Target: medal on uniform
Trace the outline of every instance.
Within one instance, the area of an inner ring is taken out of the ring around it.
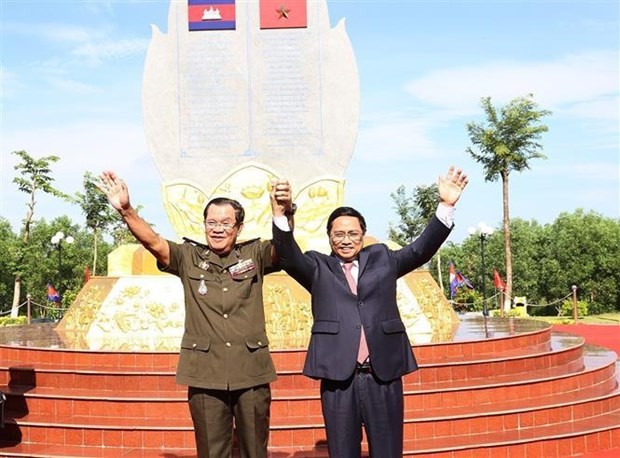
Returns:
[[[206,271],[207,270],[209,269],[209,263],[206,261],[201,261],[198,265],[199,268]]]
[[[201,275],[201,277],[198,289],[198,293],[201,295],[206,295],[208,290],[208,289],[204,280],[204,275]]]
[[[257,267],[251,258],[247,260],[239,261],[238,263],[232,266],[228,269],[233,279],[239,279],[244,277],[247,278],[247,275],[243,275],[255,269]]]

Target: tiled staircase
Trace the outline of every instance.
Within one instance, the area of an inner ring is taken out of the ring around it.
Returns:
[[[508,333],[508,321],[489,322],[495,336],[416,346],[414,350],[422,369],[405,377],[405,455],[419,457],[567,457],[620,448],[620,393],[615,353],[594,347],[585,347],[581,338],[564,334],[553,334],[547,324],[526,332]],[[175,385],[174,377],[177,355],[169,353],[130,353],[96,352],[8,345],[0,347],[0,388],[7,396],[4,428],[0,432],[0,456],[57,457],[144,457],[187,458],[195,456],[193,432],[187,409],[185,388]],[[325,435],[320,409],[318,383],[301,375],[304,351],[284,350],[273,354],[279,377],[272,386],[273,392],[270,457],[327,457]]]

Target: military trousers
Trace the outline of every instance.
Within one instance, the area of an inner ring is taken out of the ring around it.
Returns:
[[[194,426],[198,458],[224,458],[232,456],[233,440],[233,431],[236,431],[239,450],[241,458],[266,458],[269,433],[271,393],[269,384],[238,390],[218,390],[189,387],[188,392],[189,407]]]

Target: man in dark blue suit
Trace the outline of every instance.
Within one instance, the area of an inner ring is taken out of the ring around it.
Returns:
[[[366,223],[359,211],[349,207],[338,207],[328,218],[327,231],[332,252],[328,255],[314,251],[303,253],[297,244],[282,212],[289,214],[292,208],[290,187],[286,181],[274,182],[271,196],[274,211],[273,242],[284,270],[310,292],[314,322],[303,374],[321,380],[321,401],[330,458],[356,458],[361,457],[362,424],[366,430],[371,457],[401,458],[403,449],[403,420],[404,416],[402,376],[416,370],[417,366],[406,331],[398,310],[396,289],[397,279],[428,262],[448,236],[453,226],[454,207],[467,183],[467,176],[459,169],[451,167],[446,175],[439,178],[438,184],[440,200],[436,214],[419,237],[412,243],[399,250],[392,250],[382,243],[363,247]]]

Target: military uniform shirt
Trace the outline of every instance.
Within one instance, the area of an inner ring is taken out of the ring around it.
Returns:
[[[168,266],[159,265],[160,270],[179,276],[183,285],[185,304],[185,328],[182,340],[176,378],[178,384],[208,389],[235,390],[261,385],[276,380],[276,374],[269,350],[265,324],[262,289],[264,275],[277,270],[272,264],[272,242],[255,239],[236,246],[228,256],[222,258],[210,251],[206,245],[187,240],[183,245],[168,241],[170,248],[170,262]],[[230,268],[245,260],[254,267],[239,275],[232,275]]]

